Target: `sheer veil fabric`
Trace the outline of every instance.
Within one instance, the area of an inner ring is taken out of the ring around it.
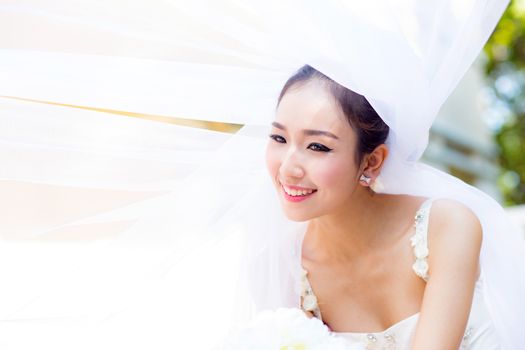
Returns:
[[[188,344],[197,349],[210,349],[233,323],[248,319],[258,309],[299,305],[297,236],[306,225],[285,219],[264,166],[264,148],[278,93],[288,77],[303,64],[309,64],[341,84],[365,96],[392,130],[387,141],[391,153],[375,186],[375,191],[457,199],[472,209],[480,218],[484,233],[481,261],[486,281],[486,298],[496,329],[507,349],[518,349],[525,318],[525,247],[518,231],[493,199],[455,178],[418,161],[427,144],[429,130],[440,107],[481,50],[506,7],[507,1],[325,1],[150,1],[141,3],[116,1],[4,1],[0,6],[0,72],[0,133],[1,280],[6,287],[0,290],[0,318],[9,334],[0,338],[3,348],[110,348],[121,347],[166,349]],[[242,124],[242,128],[233,135],[129,117],[140,114]]]

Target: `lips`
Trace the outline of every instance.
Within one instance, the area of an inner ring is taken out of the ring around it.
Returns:
[[[281,188],[283,189],[283,194],[286,199],[292,202],[298,202],[306,199],[312,196],[318,190],[314,189],[308,188],[290,185],[287,185],[281,184]]]

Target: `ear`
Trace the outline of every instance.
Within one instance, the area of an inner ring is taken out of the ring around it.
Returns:
[[[363,171],[362,173],[371,178],[372,183],[379,175],[382,167],[388,155],[388,149],[385,144],[381,144],[374,149],[371,153],[365,156],[363,163]]]

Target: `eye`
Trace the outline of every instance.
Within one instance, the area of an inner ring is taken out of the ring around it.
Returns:
[[[317,143],[312,143],[307,147],[310,149],[317,152],[328,152],[333,150],[321,144]]]
[[[286,143],[286,141],[282,136],[275,134],[270,134],[269,137],[275,141],[279,143]]]

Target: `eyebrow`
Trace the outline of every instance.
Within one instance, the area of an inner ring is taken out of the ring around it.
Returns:
[[[326,131],[309,129],[306,129],[302,131],[305,135],[314,136],[325,136],[333,138],[337,140],[339,139],[336,135],[330,132]],[[277,122],[272,122],[272,125],[277,128],[282,130],[286,130],[285,126]]]

